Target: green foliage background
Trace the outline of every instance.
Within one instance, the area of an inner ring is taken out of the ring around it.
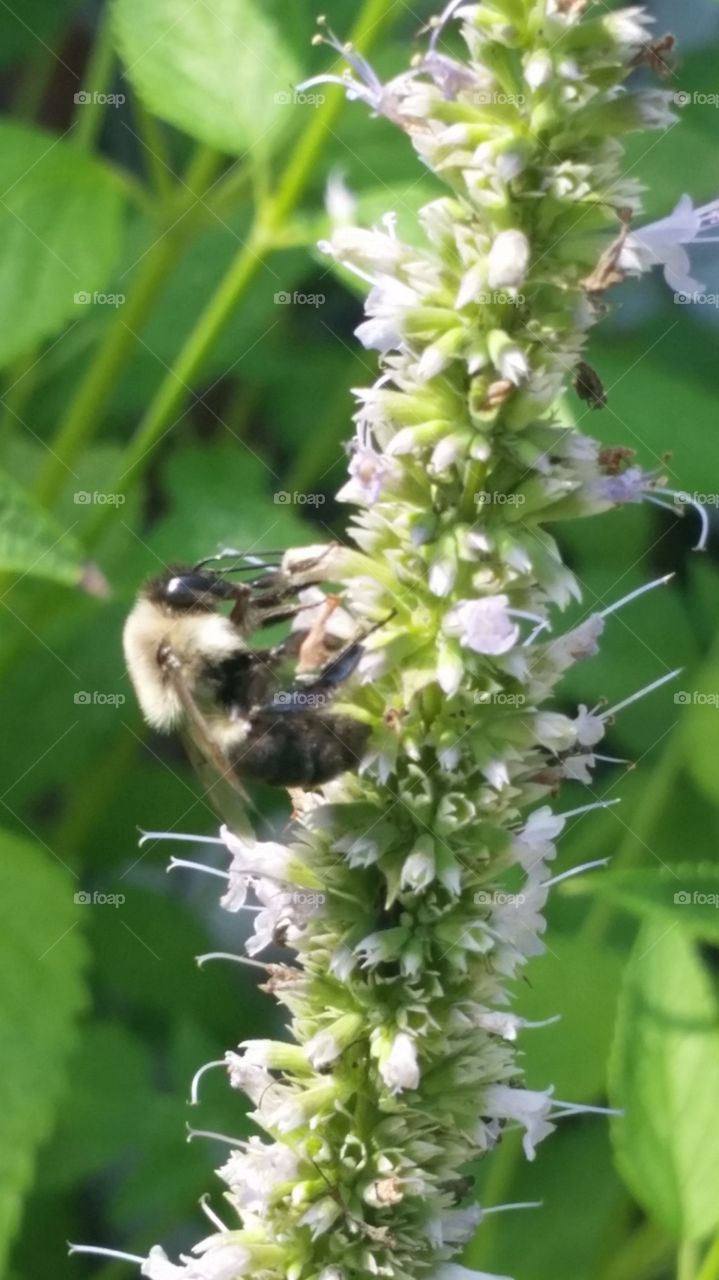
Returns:
[[[165,874],[166,847],[137,847],[137,827],[211,833],[216,823],[177,746],[148,734],[131,699],[119,646],[122,623],[140,581],[170,560],[190,561],[224,543],[270,548],[342,535],[346,515],[331,500],[345,472],[353,387],[373,377],[373,361],[352,339],[360,301],[313,247],[327,228],[322,195],[330,171],[341,170],[368,223],[390,208],[410,235],[413,211],[434,192],[405,138],[332,92],[297,100],[292,85],[330,62],[327,50],[312,50],[313,2],[126,0],[86,7],[64,0],[16,0],[0,11],[0,425],[0,661],[3,734],[0,738],[0,1029],[4,1093],[0,1116],[0,1247],[8,1280],[125,1275],[124,1267],[65,1259],[67,1238],[144,1251],[156,1240],[185,1249],[203,1232],[196,1206],[224,1149],[210,1140],[183,1146],[188,1082],[197,1067],[239,1040],[277,1027],[277,1014],[241,968],[217,965],[199,973],[193,955],[238,945],[241,922],[218,910],[215,882]],[[678,665],[680,680],[624,713],[610,733],[610,753],[637,762],[633,771],[606,765],[591,792],[566,793],[562,807],[621,796],[621,807],[575,820],[562,844],[561,866],[611,856],[611,870],[567,884],[553,899],[545,956],[532,965],[517,1004],[526,1017],[563,1019],[523,1037],[529,1085],[556,1083],[559,1098],[624,1108],[623,1118],[567,1120],[529,1167],[513,1134],[476,1171],[483,1204],[542,1199],[542,1209],[488,1218],[466,1256],[473,1265],[526,1280],[711,1280],[719,1276],[719,1019],[717,1003],[719,776],[718,308],[677,306],[660,278],[616,291],[614,312],[594,334],[589,358],[607,385],[610,407],[598,413],[567,403],[605,443],[631,446],[644,466],[663,466],[676,489],[708,495],[714,531],[707,555],[693,555],[693,519],[638,506],[563,531],[567,553],[586,590],[582,613],[606,604],[652,577],[674,571],[674,580],[609,623],[602,654],[566,683],[566,705],[618,700]],[[665,214],[685,190],[699,202],[719,195],[719,13],[713,0],[656,4],[658,20],[682,27],[684,42],[669,87],[691,95],[674,129],[636,141],[625,168],[647,182],[649,215]],[[432,5],[333,0],[327,16],[343,35],[353,29],[387,75],[402,68]],[[220,1073],[207,1079],[195,1125],[241,1136],[247,1126]],[[716,250],[705,250],[695,265],[719,294]],[[125,895],[121,906],[74,900],[90,893]],[[322,304],[276,301],[276,294],[321,295]],[[270,816],[277,799],[258,797]]]

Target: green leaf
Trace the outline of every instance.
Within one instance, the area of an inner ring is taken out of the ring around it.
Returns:
[[[682,863],[653,869],[630,869],[583,877],[564,886],[568,895],[587,893],[605,898],[616,906],[633,914],[665,921],[665,926],[678,922],[688,933],[710,942],[719,943],[719,865],[713,864]]]
[[[4,832],[0,833],[0,962],[3,978],[0,994],[0,1037],[3,1047],[3,1105],[0,1111],[0,1267],[18,1223],[23,1197],[31,1181],[37,1148],[50,1131],[63,1081],[64,1067],[74,1039],[77,1014],[84,1004],[83,966],[85,953],[73,898],[75,882],[33,844]]]
[[[559,1097],[572,1100],[587,1100],[604,1094],[608,1057],[622,967],[621,955],[606,946],[597,948],[580,937],[554,931],[547,936],[547,952],[532,962],[531,985],[523,984],[518,994],[516,1012],[531,1021],[540,1021],[561,1013],[561,1021],[550,1026],[526,1030],[521,1037],[524,1066],[530,1087],[543,1088],[553,1082]]]
[[[297,65],[261,9],[246,0],[214,0],[211,5],[202,0],[178,7],[176,0],[115,0],[115,31],[128,78],[151,111],[195,138],[233,155],[261,145],[267,152],[272,137],[293,121],[296,112],[313,108],[293,106],[292,86],[299,80]]]
[[[640,931],[626,971],[612,1056],[610,1097],[613,1104],[625,1113],[613,1121],[612,1128],[618,1169],[639,1202],[678,1239],[699,1240],[715,1229],[719,1221],[719,1134],[716,1123],[716,1107],[719,1094],[719,1011],[712,985],[691,939],[680,927],[648,921]]]
[[[501,1146],[512,1144],[507,1154],[494,1153],[503,1163],[502,1201],[540,1203],[542,1207],[514,1213],[499,1213],[485,1218],[462,1259],[465,1264],[491,1273],[533,1280],[593,1280],[604,1273],[602,1265],[613,1254],[625,1224],[622,1211],[623,1187],[613,1168],[607,1126],[601,1117],[589,1116],[579,1121],[563,1120],[554,1134],[538,1147],[536,1161],[525,1160],[516,1134],[505,1134]],[[476,1163],[479,1177],[478,1200],[482,1205],[496,1203],[492,1158]]]
[[[288,501],[281,481],[272,467],[264,462],[255,449],[237,438],[230,443],[215,444],[212,448],[190,447],[175,454],[168,463],[165,477],[170,497],[170,512],[157,525],[148,541],[156,557],[165,563],[196,559],[212,553],[218,546],[239,546],[257,549],[282,548],[307,539],[308,532],[301,522],[301,515],[316,513],[317,508]],[[147,566],[154,571],[156,562]]]
[[[0,572],[13,572],[75,585],[81,580],[83,569],[81,548],[71,530],[64,528],[43,510],[10,475],[0,472]]]
[[[101,292],[119,255],[123,195],[119,180],[106,165],[75,148],[71,142],[23,125],[3,121],[0,125],[0,186],[4,194],[0,208],[0,291],[4,299],[0,317],[0,365],[9,362],[41,340],[55,333],[70,316],[80,320],[95,305],[103,305]]]
[[[683,677],[682,703],[678,708],[682,717],[681,728],[685,762],[694,781],[704,794],[715,803],[719,803],[719,776],[716,765],[719,748],[719,663],[714,657],[693,677]]]

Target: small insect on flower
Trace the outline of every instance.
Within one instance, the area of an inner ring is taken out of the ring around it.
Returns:
[[[579,398],[589,404],[592,409],[599,409],[606,407],[607,403],[607,398],[602,381],[598,373],[588,364],[584,361],[579,361],[575,368],[575,373],[573,385]]]
[[[360,764],[369,731],[365,723],[331,711],[331,696],[355,671],[364,651],[359,639],[352,640],[311,676],[296,678],[303,665],[303,646],[312,639],[312,652],[317,652],[313,629],[297,629],[271,648],[250,648],[249,638],[261,629],[295,618],[306,606],[297,600],[301,589],[329,578],[333,547],[287,552],[280,562],[228,550],[190,567],[173,567],[144,585],[124,627],[124,649],[128,670],[147,723],[161,732],[180,731],[198,773],[212,777],[210,793],[230,825],[248,827],[237,798],[242,796],[242,780],[255,780],[282,787],[315,787]],[[230,575],[255,571],[248,582],[231,582]],[[225,808],[229,798],[218,784],[229,784],[233,813]],[[234,560],[221,571],[209,567],[212,561],[224,562]],[[287,682],[282,668],[295,665]]]

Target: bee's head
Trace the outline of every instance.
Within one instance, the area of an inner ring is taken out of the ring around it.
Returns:
[[[243,586],[231,583],[211,571],[199,571],[189,567],[174,566],[146,585],[145,592],[146,597],[170,612],[178,614],[212,612],[223,601],[237,601],[239,594],[246,590]]]

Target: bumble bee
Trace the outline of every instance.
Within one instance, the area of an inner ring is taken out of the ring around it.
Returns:
[[[358,765],[370,732],[365,723],[331,711],[331,695],[355,671],[364,650],[359,640],[349,642],[321,666],[314,678],[284,686],[281,668],[301,654],[303,642],[328,657],[312,630],[295,630],[272,648],[250,648],[248,638],[265,627],[294,618],[307,606],[298,602],[298,591],[329,576],[323,563],[331,547],[305,553],[287,552],[279,565],[268,566],[265,557],[245,556],[228,550],[190,567],[172,567],[145,584],[126,622],[123,639],[128,671],[147,723],[159,732],[181,731],[196,768],[204,775],[208,766],[242,795],[242,781],[259,781],[281,787],[313,788]],[[263,570],[248,582],[232,582],[229,574]],[[220,570],[209,567],[233,555],[240,563]]]

